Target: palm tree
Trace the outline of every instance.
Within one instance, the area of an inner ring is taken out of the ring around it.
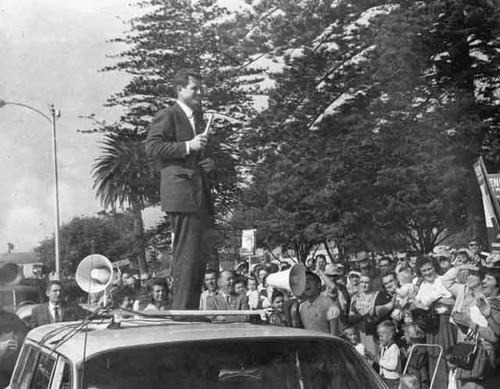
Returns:
[[[96,191],[96,197],[99,198],[104,208],[115,210],[117,205],[122,208],[128,207],[134,218],[134,256],[137,260],[141,274],[147,270],[145,254],[146,243],[142,215],[142,210],[148,206],[159,201],[158,186],[159,179],[155,175],[145,151],[144,144],[145,134],[140,134],[133,130],[119,129],[106,134],[101,146],[102,154],[96,159],[92,169],[94,183],[93,187]]]

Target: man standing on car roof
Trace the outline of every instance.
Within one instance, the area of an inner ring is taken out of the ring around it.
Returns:
[[[148,156],[154,159],[161,172],[161,180],[160,189],[162,210],[168,214],[174,236],[172,277],[173,309],[198,309],[204,272],[206,268],[208,253],[208,234],[213,224],[213,208],[208,174],[214,169],[214,161],[209,156],[207,145],[209,134],[204,132],[204,125],[201,110],[201,76],[193,69],[182,69],[176,74],[174,81],[177,97],[175,104],[159,112],[151,123],[145,146]]]

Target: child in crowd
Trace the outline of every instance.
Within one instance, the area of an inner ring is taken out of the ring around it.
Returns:
[[[309,271],[306,274],[306,284],[303,296],[306,299],[299,305],[299,311],[302,323],[305,329],[313,330],[328,333],[335,335],[339,335],[339,324],[340,310],[337,304],[328,297],[321,293],[321,278],[316,274]]]
[[[400,379],[400,383],[398,389],[419,389],[419,382],[417,378],[413,375],[409,374],[403,374]]]
[[[258,289],[257,291],[258,282],[257,284],[257,279],[253,277],[249,277],[247,281],[247,289],[246,296],[247,294],[250,309],[251,309],[255,310],[260,308],[260,295]]]
[[[359,331],[353,326],[348,326],[343,330],[342,337],[352,345],[353,345],[357,352],[363,356],[370,360],[368,356],[364,346],[360,341]]]
[[[409,324],[404,327],[404,337],[407,347],[402,350],[404,358],[407,362],[411,351],[411,355],[406,372],[414,376],[420,384],[415,388],[420,389],[429,389],[430,379],[428,367],[429,363],[428,352],[424,347],[413,347],[417,343],[425,343],[425,333],[415,324]]]
[[[239,276],[235,279],[234,288],[235,294],[239,296],[246,296],[247,292],[247,288],[246,283],[247,285],[247,279],[243,276]]]
[[[389,388],[390,389],[398,389],[401,367],[401,359],[399,347],[397,345],[394,341],[396,330],[395,324],[389,320],[381,322],[377,327],[377,332],[380,342],[379,369],[379,373]]]
[[[271,299],[271,304],[272,312],[269,317],[269,324],[276,326],[286,326],[285,316],[284,311],[284,302],[285,296],[283,292],[279,290],[274,290]]]

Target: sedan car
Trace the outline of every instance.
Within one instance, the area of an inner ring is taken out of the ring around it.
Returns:
[[[221,324],[157,318],[122,319],[120,324],[108,319],[96,320],[88,322],[57,323],[36,328],[29,333],[19,356],[9,389],[162,389],[166,388],[185,389],[227,389],[231,388],[246,389],[353,389],[386,388],[385,384],[354,348],[341,339],[330,335],[306,330],[245,323]]]

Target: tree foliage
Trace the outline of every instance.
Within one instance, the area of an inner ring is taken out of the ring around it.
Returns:
[[[323,13],[310,11],[315,7],[320,10],[327,2],[315,1],[287,4],[276,1],[281,13],[260,32],[268,39],[260,37],[261,49],[287,47],[287,42],[293,42],[293,49],[274,50],[271,55],[285,64],[284,70],[275,77],[276,86],[270,93],[269,108],[254,120],[258,130],[245,138],[250,159],[255,163],[252,182],[242,198],[243,208],[253,206],[264,211],[254,213],[255,219],[246,222],[262,227],[267,238],[272,237],[283,243],[308,247],[321,240],[332,239],[351,250],[362,249],[387,250],[409,246],[427,252],[452,233],[464,228],[478,212],[476,184],[472,172],[472,161],[483,153],[493,162],[495,149],[489,145],[497,136],[498,73],[497,48],[498,10],[485,1],[402,2],[372,1],[341,1]],[[286,37],[278,31],[287,23]]]
[[[131,257],[134,251],[133,240],[133,231],[134,217],[129,213],[103,213],[99,216],[87,217],[77,217],[61,226],[60,243],[62,267],[62,272],[67,275],[74,274],[80,261],[92,253],[101,254],[113,261]],[[52,269],[55,265],[54,244],[54,237],[45,239],[34,249],[42,262]]]
[[[485,155],[489,169],[498,169],[500,163],[498,127],[499,39],[498,7],[486,0],[391,1],[373,0],[324,0],[247,2],[248,7],[233,15],[212,0],[150,0],[139,3],[145,13],[130,22],[131,32],[116,40],[128,44],[128,49],[117,56],[118,63],[104,70],[129,72],[133,80],[120,92],[110,97],[108,104],[125,108],[118,127],[142,137],[153,115],[174,99],[171,80],[179,67],[199,68],[205,80],[205,110],[218,112],[212,139],[218,168],[214,183],[218,220],[226,225],[231,240],[240,229],[257,227],[260,244],[293,248],[303,261],[312,246],[333,239],[343,250],[391,250],[410,246],[426,252],[450,235],[472,224],[476,233],[482,211],[471,163],[480,155]],[[274,64],[267,70],[258,66],[263,61]],[[259,113],[254,108],[255,101],[266,107]]]
[[[102,154],[97,158],[93,167],[94,189],[104,208],[114,210],[118,206],[122,208],[128,207],[134,218],[134,258],[137,260],[141,274],[146,271],[146,259],[145,255],[146,243],[142,215],[142,211],[148,206],[154,204],[158,201],[159,196],[156,184],[158,177],[148,162],[143,142],[144,136],[134,131],[123,130],[116,132],[110,132],[106,134],[102,143]]]

